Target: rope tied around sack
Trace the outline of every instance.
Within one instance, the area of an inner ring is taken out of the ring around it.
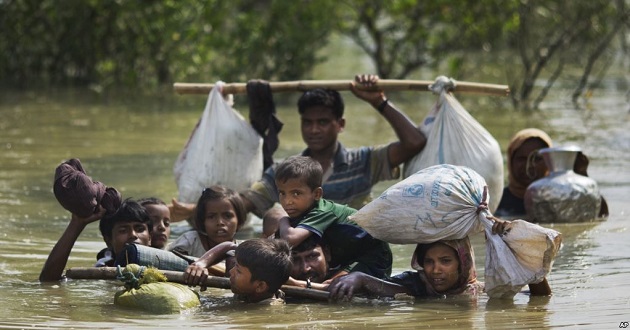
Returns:
[[[488,187],[486,186],[484,186],[484,188],[482,196],[482,200],[477,207],[476,214],[479,215],[482,211],[487,210],[488,210],[488,205],[487,201],[488,195]]]
[[[144,272],[146,268],[145,266],[138,266],[136,274],[130,269],[129,265],[123,269],[119,264],[117,267],[117,274],[116,279],[123,281],[126,289],[136,289],[140,287],[140,282]]]
[[[457,85],[455,80],[451,78],[449,78],[445,76],[438,76],[433,84],[429,85],[428,89],[435,94],[441,94],[443,91],[448,92],[454,91]]]

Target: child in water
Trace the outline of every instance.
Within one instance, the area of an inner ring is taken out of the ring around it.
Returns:
[[[230,278],[231,289],[237,299],[247,303],[256,303],[271,304],[284,303],[283,295],[279,290],[284,283],[289,279],[292,264],[289,244],[285,240],[277,239],[256,238],[244,241],[239,245],[229,242],[223,242],[214,247],[186,269],[184,279],[191,286],[201,285],[204,291],[203,285],[209,274],[206,268],[219,261],[231,257],[233,266],[226,271]]]
[[[209,250],[219,244],[225,242],[234,242],[234,237],[236,233],[244,223],[247,215],[244,205],[238,193],[226,187],[220,186],[214,186],[204,189],[196,205],[196,213],[193,221],[195,230],[184,233],[166,249],[170,251],[176,251],[189,256],[200,257]]]
[[[166,248],[171,233],[170,222],[170,212],[168,207],[161,199],[153,197],[146,198],[140,199],[137,202],[144,207],[152,222],[151,247],[162,249]]]

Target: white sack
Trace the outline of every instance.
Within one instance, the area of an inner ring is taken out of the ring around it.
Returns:
[[[349,217],[374,237],[390,243],[403,244],[429,243],[444,239],[460,239],[472,233],[482,231],[483,227],[479,218],[486,213],[477,211],[483,209],[487,202],[486,182],[478,173],[467,167],[444,164],[423,169],[390,187],[377,198]]]
[[[470,167],[481,175],[486,180],[491,200],[489,207],[491,213],[495,211],[502,196],[504,180],[503,167],[503,160],[499,144],[489,132],[467,112],[454,96],[449,93],[448,89],[453,87],[453,81],[443,77],[438,77],[435,82],[430,88],[435,94],[439,94],[438,100],[419,128],[427,138],[427,143],[423,151],[407,162],[404,167],[404,178],[424,168],[439,164],[450,164]]]
[[[223,185],[237,191],[248,188],[252,183],[261,178],[263,165],[262,144],[262,139],[246,120],[225,101],[221,93],[223,82],[218,82],[209,94],[208,100],[201,118],[175,163],[174,172],[179,192],[179,200],[188,203],[196,203],[204,188],[214,185]]]
[[[511,298],[521,290],[523,286],[532,283],[538,283],[544,279],[551,270],[555,258],[561,245],[562,239],[561,233],[523,220],[515,220],[511,222],[509,229],[501,235],[492,233],[493,222],[486,219],[484,223],[486,236],[485,289],[490,298]]]

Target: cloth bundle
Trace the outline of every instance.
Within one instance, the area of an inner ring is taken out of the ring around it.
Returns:
[[[189,264],[188,262],[169,251],[136,244],[127,244],[117,256],[115,265],[120,266],[126,266],[129,264],[137,264],[143,266],[150,266],[162,270],[185,271]]]
[[[129,264],[124,268],[118,267],[118,279],[125,283],[125,289],[116,292],[114,299],[114,304],[119,306],[137,309],[141,309],[156,314],[167,314],[178,313],[194,307],[200,306],[199,294],[187,286],[179,283],[167,282],[167,278],[154,268],[149,268],[133,264]]]
[[[54,194],[59,203],[68,211],[81,217],[87,217],[98,211],[99,205],[106,209],[106,214],[112,214],[119,208],[122,202],[122,198],[120,193],[115,188],[106,186],[102,183],[97,181],[93,181],[85,172],[79,159],[73,158],[61,164],[56,168],[53,188]]]

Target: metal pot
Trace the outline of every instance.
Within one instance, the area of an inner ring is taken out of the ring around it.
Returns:
[[[577,174],[573,170],[576,158],[581,149],[576,146],[546,148],[538,151],[543,158],[550,172],[548,176],[535,181],[527,188],[524,198],[525,208],[529,220],[533,222],[549,223],[554,222],[586,222],[596,220],[601,202],[601,197],[597,183],[591,178]]]

